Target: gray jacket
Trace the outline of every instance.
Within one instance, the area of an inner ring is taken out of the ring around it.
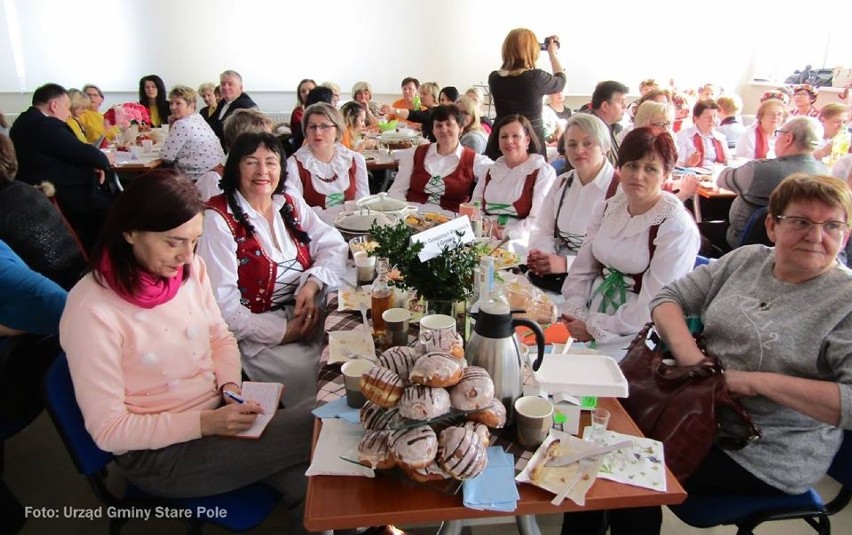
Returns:
[[[733,249],[739,246],[744,228],[751,214],[759,208],[768,205],[769,196],[782,180],[794,173],[801,172],[809,174],[829,174],[828,169],[809,154],[798,154],[771,159],[755,160],[736,168],[725,168],[717,179],[717,185],[735,192],[738,196],[733,202],[729,215],[730,226],[727,231],[727,242]]]

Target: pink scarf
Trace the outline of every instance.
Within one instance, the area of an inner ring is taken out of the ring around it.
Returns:
[[[111,260],[108,255],[104,253],[98,266],[98,270],[111,289],[124,300],[141,308],[150,309],[167,302],[176,295],[184,278],[184,270],[180,270],[175,276],[169,279],[158,277],[140,269],[137,288],[132,294],[127,293],[116,280]]]

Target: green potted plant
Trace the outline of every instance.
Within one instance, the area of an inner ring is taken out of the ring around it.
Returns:
[[[371,231],[372,239],[378,243],[374,253],[378,257],[387,257],[391,266],[395,266],[402,278],[394,283],[415,292],[424,302],[424,311],[453,315],[459,322],[459,316],[465,313],[464,303],[474,289],[474,270],[479,262],[479,255],[472,246],[461,244],[461,235],[456,243],[444,248],[441,254],[425,262],[420,261],[418,255],[423,248],[423,243],[411,242],[412,231],[403,221],[394,226],[372,226]]]

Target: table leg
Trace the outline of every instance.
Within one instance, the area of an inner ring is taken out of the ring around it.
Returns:
[[[516,517],[516,523],[520,535],[541,535],[541,532],[537,524],[535,515],[520,515]]]
[[[702,223],[701,204],[701,197],[697,191],[696,192],[693,197],[693,208],[695,219],[697,223]]]
[[[437,535],[460,535],[463,525],[463,520],[449,520],[442,523],[437,532]]]

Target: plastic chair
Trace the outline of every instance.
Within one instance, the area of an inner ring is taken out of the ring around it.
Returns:
[[[700,255],[697,255],[694,264],[693,269],[703,265],[709,265],[711,258]]]
[[[720,525],[734,525],[738,527],[737,535],[751,535],[758,525],[765,522],[778,520],[803,519],[820,534],[829,535],[831,531],[829,515],[835,514],[846,506],[852,497],[852,431],[844,431],[844,440],[827,474],[842,484],[841,490],[831,502],[825,504],[821,496],[812,488],[802,494],[776,497],[732,495],[689,495],[683,504],[670,507],[671,511],[684,522],[692,527],[705,528]]]
[[[754,212],[749,218],[743,230],[741,237],[740,246],[752,244],[763,244],[771,247],[775,245],[769,238],[764,224],[768,211],[768,207],[761,207]]]
[[[77,404],[66,357],[63,352],[56,360],[48,371],[45,383],[46,404],[49,413],[78,471],[87,477],[98,498],[108,506],[127,511],[127,515],[116,514],[110,520],[110,533],[114,535],[120,532],[127,519],[115,518],[122,516],[132,517],[129,510],[141,508],[153,509],[158,506],[187,510],[190,518],[183,519],[188,525],[187,533],[200,534],[202,523],[210,523],[235,532],[248,531],[258,526],[273,511],[281,495],[269,486],[257,483],[223,494],[194,498],[163,498],[146,493],[129,483],[123,496],[119,497],[107,488],[105,479],[107,466],[114,458],[113,454],[99,449],[85,428],[83,417]],[[209,512],[226,511],[226,515],[214,515],[208,519]]]

